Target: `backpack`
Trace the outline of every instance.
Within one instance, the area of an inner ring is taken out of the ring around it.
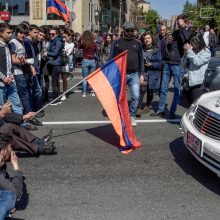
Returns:
[[[65,66],[68,62],[68,57],[65,50],[63,49],[60,56],[63,63]]]

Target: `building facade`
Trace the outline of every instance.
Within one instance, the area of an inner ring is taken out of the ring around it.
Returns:
[[[61,0],[69,6],[73,5],[70,9],[72,19],[71,21],[71,25],[75,32],[81,33],[86,30],[98,30],[101,32],[109,31],[110,32],[118,32],[124,21],[129,19],[129,8],[131,4],[130,1],[132,0]],[[47,8],[48,0],[0,0],[0,11],[8,10],[12,15],[10,23],[12,25],[17,25],[23,21],[27,21],[31,24],[35,24],[39,26],[44,25],[66,25],[58,16],[53,14],[47,15]]]

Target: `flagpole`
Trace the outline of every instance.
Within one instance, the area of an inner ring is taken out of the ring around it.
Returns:
[[[73,86],[66,91],[61,94],[61,95],[54,99],[50,102],[37,111],[35,114],[36,115],[43,110],[49,106],[54,102],[70,91],[79,85],[84,81],[87,79],[85,78],[83,79]]]

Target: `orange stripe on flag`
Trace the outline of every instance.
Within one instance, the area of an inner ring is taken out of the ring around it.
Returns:
[[[99,68],[87,78],[87,80],[92,86],[92,87],[101,103],[102,103],[104,109],[105,109],[108,116],[111,121],[114,128],[117,134],[119,135],[120,139],[120,145],[122,146],[126,146],[123,133],[122,128],[121,120],[116,99],[115,94],[109,82],[103,73],[100,68]]]

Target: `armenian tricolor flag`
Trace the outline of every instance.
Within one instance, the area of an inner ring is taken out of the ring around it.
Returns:
[[[123,152],[129,152],[133,149],[137,149],[141,146],[141,142],[138,141],[135,136],[131,122],[127,99],[126,88],[126,78],[127,56],[127,50],[117,56],[112,60],[108,62],[102,67],[98,69],[87,77],[87,80],[91,87],[92,87],[111,121],[114,128],[116,132],[120,138],[120,150]]]
[[[65,22],[69,22],[70,20],[70,15],[68,7],[60,0],[49,0],[48,4],[47,13],[49,14],[53,13],[56,14],[62,18]]]

